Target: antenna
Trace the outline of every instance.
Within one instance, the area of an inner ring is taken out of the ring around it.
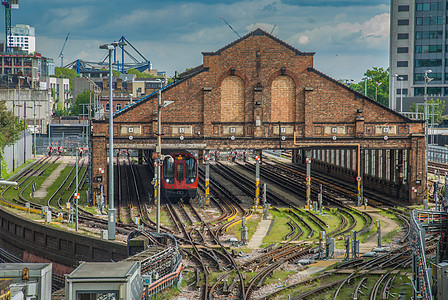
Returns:
[[[275,24],[270,33],[272,35],[273,32],[276,27],[276,26]]]
[[[221,15],[221,18],[228,26],[240,39],[241,37],[232,27]]]

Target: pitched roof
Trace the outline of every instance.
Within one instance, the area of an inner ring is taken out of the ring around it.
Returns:
[[[393,114],[402,118],[407,122],[416,123],[420,123],[423,121],[421,120],[414,120],[407,117],[397,112],[366,96],[352,89],[348,86],[325,74],[317,70],[312,67],[308,67],[307,70],[308,72],[312,72],[328,80],[349,91],[354,94],[359,98],[362,98],[384,109]]]
[[[172,83],[161,88],[160,90],[162,93],[166,90],[168,90],[190,78],[195,76],[200,73],[209,69],[202,66],[204,65],[200,65],[190,70],[184,72],[178,75],[178,80],[176,80]],[[120,110],[116,111],[113,115],[114,117],[118,116],[135,107],[146,101],[144,100],[150,99],[156,97],[159,90],[156,90],[150,94],[143,97],[137,100],[131,104],[126,106]]]
[[[315,52],[302,52],[292,46],[281,40],[263,30],[259,28],[258,28],[253,31],[238,39],[229,44],[214,52],[202,52],[203,55],[218,55],[225,50],[231,47],[252,36],[260,36],[264,35],[272,39],[287,48],[295,52],[296,55],[314,56]]]

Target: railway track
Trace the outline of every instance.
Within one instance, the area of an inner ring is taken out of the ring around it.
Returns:
[[[264,286],[266,279],[284,264],[294,262],[303,257],[308,257],[315,252],[315,247],[301,243],[300,239],[316,239],[316,230],[328,232],[328,236],[342,236],[357,226],[357,222],[362,222],[360,231],[369,229],[372,222],[367,215],[336,202],[331,204],[338,208],[334,213],[340,220],[339,226],[333,225],[330,232],[330,227],[325,220],[315,214],[297,209],[292,202],[276,196],[275,193],[268,194],[268,202],[275,204],[273,209],[287,215],[290,231],[284,238],[285,242],[277,246],[267,247],[266,252],[241,264],[235,260],[232,253],[223,245],[220,239],[229,227],[238,224],[244,218],[250,218],[253,212],[244,208],[232,190],[228,189],[217,180],[211,180],[211,195],[210,202],[213,208],[219,212],[218,216],[206,217],[206,211],[198,209],[192,202],[174,204],[168,203],[162,208],[173,223],[162,227],[162,231],[171,233],[177,237],[184,250],[195,262],[198,270],[196,284],[200,287],[202,299],[219,299],[226,298],[253,299],[255,291]],[[120,224],[130,229],[136,229],[134,220],[138,216],[146,228],[154,231],[155,225],[148,213],[149,209],[147,205],[148,182],[151,177],[142,167],[134,165],[128,156],[117,163],[117,185],[119,204]],[[238,181],[238,188],[246,193],[248,197],[254,199],[254,183],[235,173],[229,167],[219,165],[211,168],[215,172],[232,181],[235,186]],[[310,298],[324,290],[336,287],[340,290],[348,288],[348,281],[329,280],[325,286],[321,286],[319,291],[308,291]],[[380,283],[376,294],[385,294],[393,282],[393,274]],[[399,261],[398,257],[383,258],[377,263],[378,268],[389,268]],[[290,186],[295,186],[296,194],[298,186],[303,185],[303,178],[291,176],[290,181],[282,177],[281,182],[289,182]],[[375,267],[373,263],[369,264],[359,262],[345,266],[349,268],[356,268],[362,270],[368,270]],[[332,203],[331,197],[337,198],[342,195],[342,191],[325,194],[327,201]],[[250,280],[244,279],[243,272],[255,272],[258,274]],[[213,272],[221,272],[215,280],[209,275]],[[24,192],[29,183],[22,183],[21,191]],[[89,222],[101,223],[93,218]],[[362,280],[362,276],[356,277],[352,278]],[[74,180],[66,179],[68,184]],[[357,291],[363,288],[361,283]],[[304,294],[296,294],[296,298]],[[191,250],[185,250],[187,245]],[[286,189],[287,184],[281,186]],[[79,176],[84,177],[85,172]],[[303,231],[307,232],[306,238]]]

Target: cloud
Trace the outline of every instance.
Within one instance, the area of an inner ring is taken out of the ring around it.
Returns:
[[[307,45],[308,48],[313,48],[317,51],[324,51],[329,52],[333,51],[352,52],[357,52],[361,50],[370,50],[368,51],[383,49],[387,48],[389,39],[389,13],[383,13],[374,16],[362,23],[357,22],[353,23],[346,22],[333,24],[333,26],[328,25],[320,26],[295,34],[288,40],[293,45]],[[335,18],[339,19],[341,17],[337,16]]]
[[[315,62],[326,61],[324,72],[335,78],[342,69],[352,70],[350,59],[340,59],[360,54],[367,56],[373,65],[378,66],[388,59],[388,22],[389,0],[362,1],[358,0],[174,0],[157,1],[139,0],[132,0],[133,5],[123,5],[123,0],[45,0],[50,5],[44,6],[39,1],[31,0],[21,0],[20,10],[14,12],[13,23],[28,24],[36,28],[36,42],[41,53],[59,63],[57,58],[62,47],[66,34],[70,31],[70,37],[64,52],[64,63],[80,58],[90,61],[101,61],[105,55],[104,51],[98,49],[98,45],[117,40],[123,35],[157,68],[173,75],[175,71],[202,64],[202,51],[215,51],[237,39],[237,37],[219,17],[223,16],[241,36],[259,27],[270,33],[274,27],[273,35],[302,51],[317,52]]]
[[[389,23],[390,17],[389,13],[382,13],[384,14],[377,15],[362,24],[358,23],[343,23],[338,25],[337,28],[339,30],[346,30],[353,33],[357,32],[361,33],[361,38],[367,39],[371,39],[380,38],[380,39],[389,38]]]
[[[301,45],[305,45],[309,43],[309,37],[305,35],[303,35],[299,37],[298,42]]]

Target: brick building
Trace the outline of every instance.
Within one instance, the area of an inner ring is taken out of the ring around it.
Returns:
[[[425,149],[424,122],[411,120],[352,90],[346,86],[313,68],[313,53],[302,52],[260,29],[252,32],[215,52],[204,52],[202,65],[181,74],[176,82],[163,88],[162,101],[170,100],[175,102],[162,110],[163,148],[200,149],[275,149],[280,147],[294,149],[296,155],[299,148],[313,149],[313,167],[325,166],[333,168],[335,175],[344,174],[353,179],[362,172],[366,186],[383,190],[382,184],[389,186],[391,195],[403,200],[414,202],[421,200],[424,192],[424,153]],[[131,105],[114,114],[114,149],[124,148],[154,151],[156,142],[157,120],[157,93],[139,99]],[[102,183],[107,189],[107,171],[103,174],[98,170],[107,168],[108,120],[100,120],[93,123],[93,190],[98,192]]]

